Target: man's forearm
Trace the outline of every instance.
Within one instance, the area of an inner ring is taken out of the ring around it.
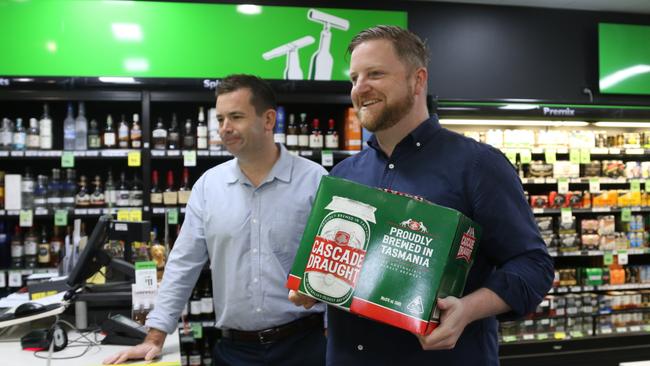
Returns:
[[[468,317],[468,324],[474,321],[507,312],[511,310],[510,306],[503,301],[495,292],[486,288],[481,288],[460,299],[464,303],[464,307],[469,310],[466,313]]]
[[[164,332],[155,328],[150,328],[147,335],[144,340],[144,343],[152,343],[162,348],[167,335],[168,334]]]

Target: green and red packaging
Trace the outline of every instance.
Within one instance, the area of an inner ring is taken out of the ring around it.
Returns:
[[[439,323],[439,312],[436,307],[437,298],[462,295],[468,272],[473,262],[481,234],[481,227],[456,210],[437,205],[415,197],[369,187],[340,178],[325,176],[321,180],[317,194],[287,282],[288,288],[358,315],[395,326],[417,334],[429,334]]]

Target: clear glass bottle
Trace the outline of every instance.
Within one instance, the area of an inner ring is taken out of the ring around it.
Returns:
[[[34,209],[48,209],[47,203],[48,187],[48,177],[45,175],[37,175],[37,181],[36,185],[34,189],[34,199],[33,203],[34,205]]]
[[[31,118],[29,124],[29,128],[27,132],[26,147],[31,150],[36,150],[40,149],[40,134],[38,126],[38,120],[35,118]]]
[[[15,129],[13,134],[12,145],[12,150],[25,150],[26,146],[26,130],[23,124],[22,118],[16,118],[16,124]]]
[[[161,150],[165,150],[167,147],[167,131],[164,126],[162,118],[158,118],[158,120],[154,129],[152,132],[152,141],[153,149]]]
[[[103,146],[108,149],[115,148],[117,143],[115,128],[114,130],[112,117],[109,113],[106,120],[106,126],[104,130],[103,137]]]
[[[84,102],[79,102],[78,116],[75,120],[75,150],[87,150],[88,135],[88,124],[87,120],[85,116],[85,109]]]
[[[23,239],[20,227],[17,223],[14,229],[14,234],[11,238],[10,246],[11,248],[11,262],[10,266],[17,269],[24,268],[24,248]]]
[[[142,146],[142,132],[141,127],[139,123],[139,116],[137,113],[133,115],[133,120],[132,125],[130,131],[130,136],[131,148],[136,149],[140,149]]]
[[[208,129],[205,123],[205,116],[203,107],[200,107],[198,117],[198,122],[196,130],[196,148],[204,150],[208,148]]]
[[[25,173],[22,178],[21,185],[21,193],[22,209],[28,210],[34,208],[34,196],[35,182],[31,172],[31,168],[25,168]]]
[[[295,121],[295,116],[292,112],[289,116],[289,119],[287,127],[286,142],[286,146],[288,150],[298,150],[299,146],[298,139],[299,131]]]
[[[75,150],[76,131],[76,127],[74,118],[73,113],[73,108],[72,103],[68,103],[67,112],[66,118],[64,119],[63,128],[63,135],[64,139],[63,150]]]
[[[122,115],[121,118],[118,129],[118,147],[121,148],[128,148],[129,146],[129,128],[124,115]]]
[[[56,168],[52,169],[51,179],[48,185],[47,201],[47,205],[48,209],[52,210],[56,210],[62,208],[63,199],[62,194],[61,169]],[[72,207],[74,205],[74,201],[72,201]]]
[[[11,150],[13,141],[13,131],[14,129],[13,122],[7,118],[3,118],[2,123],[0,130],[0,150]]]
[[[39,119],[40,149],[49,150],[53,148],[52,141],[52,121],[49,115],[49,107],[47,103],[44,103],[43,108],[43,114],[40,120]]]

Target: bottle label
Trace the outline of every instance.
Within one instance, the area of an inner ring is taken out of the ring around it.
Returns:
[[[192,366],[200,366],[201,364],[201,356],[199,355],[190,355],[189,358],[189,365]]]
[[[129,202],[131,206],[142,206],[143,204],[143,191],[137,190],[133,191],[130,191],[130,193]]]
[[[326,135],[325,142],[326,147],[329,149],[338,149],[339,147],[339,142],[338,135],[333,135]]]
[[[193,315],[197,316],[201,314],[202,310],[201,301],[199,300],[192,300],[190,303],[190,314]]]
[[[60,198],[60,202],[65,204],[70,205],[74,204],[75,200],[76,199],[72,196],[66,196],[61,199]],[[54,198],[50,199],[47,201],[53,204],[54,204]]]
[[[185,190],[187,191],[179,191],[177,192],[178,196],[178,204],[182,205],[186,205],[189,200],[190,195],[191,191],[189,190]]]
[[[43,207],[46,206],[47,202],[46,198],[42,197],[35,197],[34,200],[34,205],[37,206]]]
[[[39,244],[38,255],[38,262],[41,264],[49,264],[50,260],[50,257],[49,244],[41,244],[40,246]]]
[[[309,145],[309,135],[299,135],[298,138],[298,145],[302,147],[308,147]]]
[[[208,147],[208,142],[207,137],[204,136],[202,137],[199,136],[197,139],[197,148],[200,149],[207,149]]]
[[[214,312],[213,301],[212,297],[205,297],[201,299],[201,312],[204,314],[211,314]]]
[[[49,135],[44,135],[42,131],[41,130],[40,141],[40,148],[43,149],[52,149],[52,138],[51,134]]]
[[[32,193],[34,190],[34,181],[29,181],[23,180],[21,184],[21,191],[24,192],[28,192]]]
[[[37,149],[40,147],[40,136],[38,135],[29,135],[27,140],[27,144],[28,148]]]
[[[178,201],[178,197],[177,192],[164,192],[163,195],[164,204],[167,205],[177,205]]]
[[[104,145],[110,147],[115,145],[115,134],[113,133],[105,133],[104,136]]]
[[[28,240],[26,239],[24,243],[24,247],[25,255],[36,255],[37,253],[37,244],[35,240]]]
[[[285,144],[287,140],[286,135],[283,133],[275,133],[274,136],[274,142],[278,143]]]
[[[62,244],[62,242],[58,241],[53,241],[50,243],[51,247],[51,252],[53,253],[57,253],[61,250]]]
[[[157,129],[152,132],[152,137],[155,138],[166,138],[167,136],[167,131],[163,129]]]
[[[310,135],[309,143],[309,147],[313,149],[322,149],[323,145],[323,139],[322,135],[318,134],[319,135]]]
[[[16,243],[18,244],[12,244],[11,247],[11,255],[13,258],[17,258],[22,257],[24,253],[24,249],[22,244],[20,243]]]
[[[132,146],[132,148],[136,148],[137,149],[141,148],[142,144],[140,139],[139,138],[136,140],[132,138],[131,144]]]
[[[150,198],[151,204],[155,205],[159,205],[163,203],[163,194],[161,193],[151,193]]]
[[[91,148],[100,148],[101,146],[101,141],[98,135],[93,135],[89,136],[88,146]]]
[[[298,146],[298,135],[287,135],[286,138],[286,145],[289,146]]]
[[[116,205],[119,206],[128,206],[130,201],[130,191],[122,190],[118,191],[117,192],[117,200]]]
[[[0,145],[6,146],[10,146],[12,142],[12,133],[10,132],[4,132],[0,133]]]
[[[208,133],[207,127],[203,126],[198,126],[197,129],[197,137],[207,137]]]

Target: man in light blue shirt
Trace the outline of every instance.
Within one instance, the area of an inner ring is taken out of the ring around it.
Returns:
[[[284,285],[295,255],[321,176],[327,172],[317,163],[290,154],[283,146],[274,143],[273,136],[276,114],[275,97],[271,88],[259,78],[247,75],[233,75],[222,80],[217,88],[217,116],[220,134],[225,146],[236,158],[210,169],[194,183],[180,234],[169,257],[154,309],[147,318],[148,335],[143,343],[106,359],[104,363],[121,363],[128,359],[151,359],[160,354],[165,337],[177,328],[179,316],[190,295],[205,262],[209,260],[212,279],[216,326],[222,330],[223,337],[216,345],[214,354],[216,365],[324,365],[325,347],[322,319],[323,307],[307,310],[296,307],[287,300],[288,291]]]

